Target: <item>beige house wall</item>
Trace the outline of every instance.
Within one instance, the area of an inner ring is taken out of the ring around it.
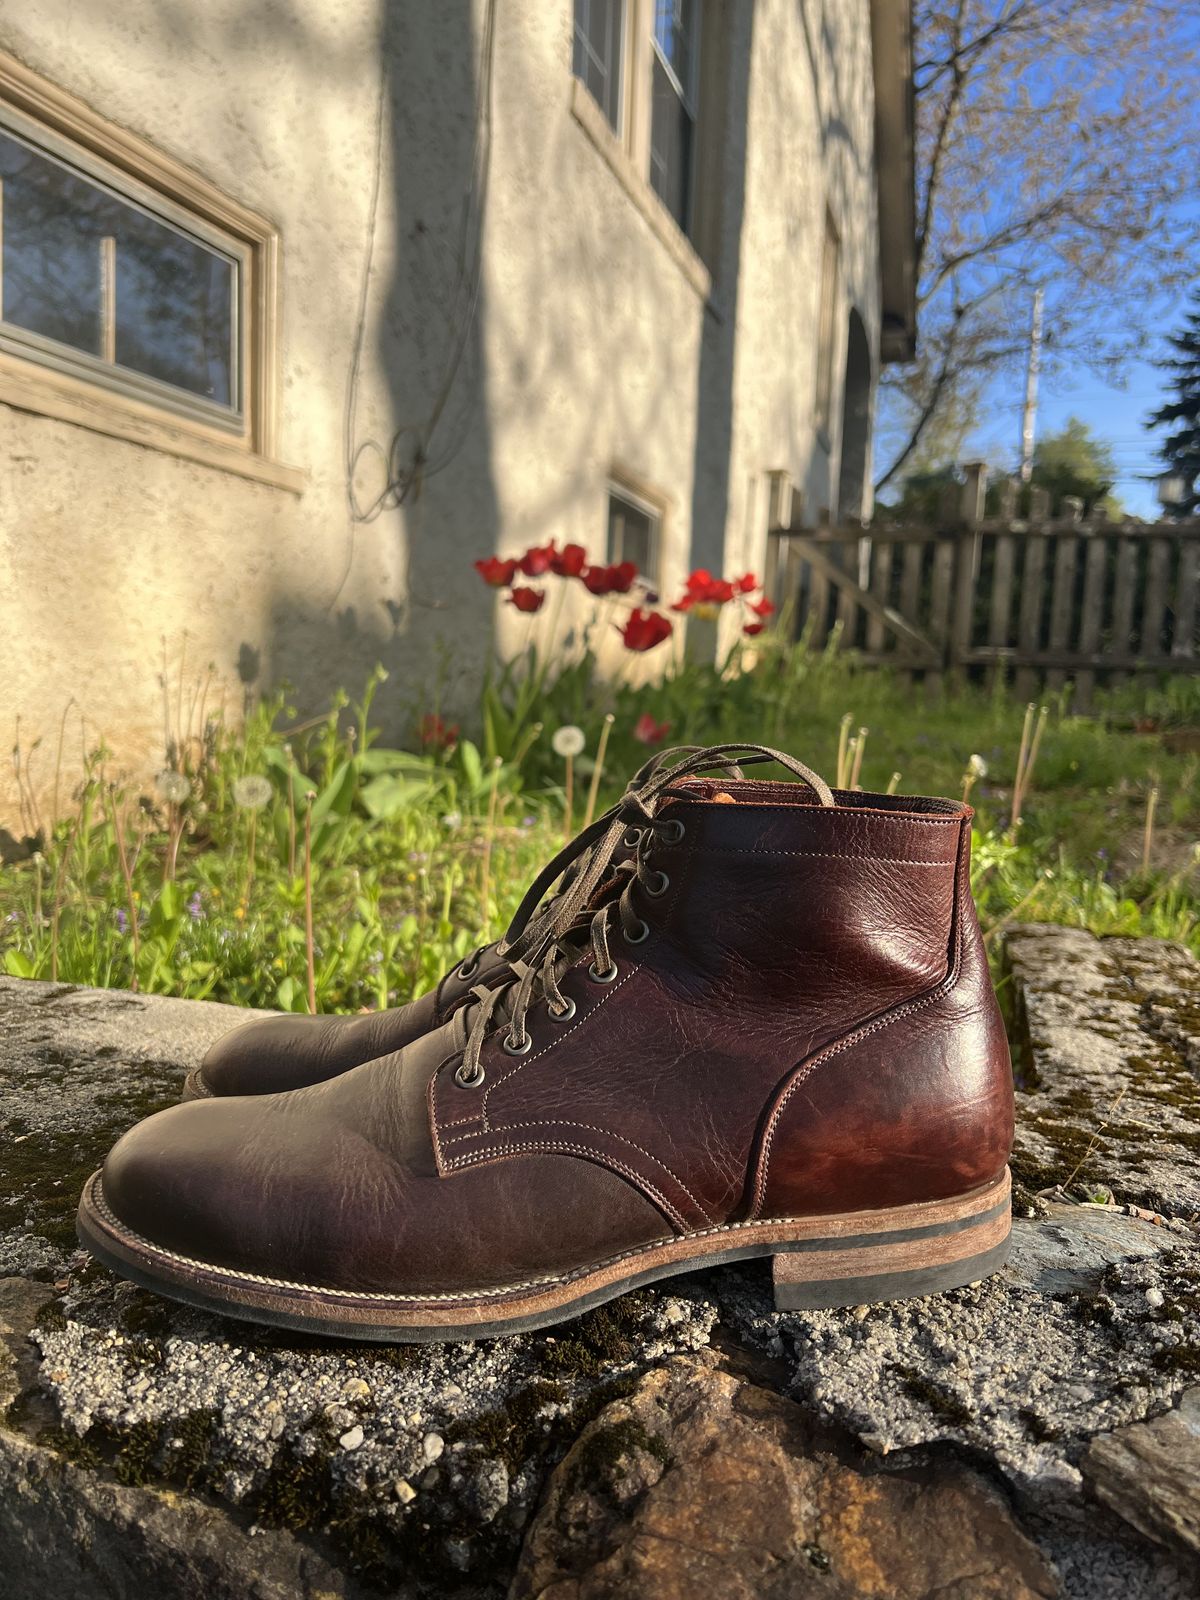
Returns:
[[[62,792],[78,770],[79,714],[129,771],[151,773],[162,759],[162,651],[189,682],[212,661],[240,705],[239,658],[253,690],[289,678],[302,709],[318,708],[335,686],[355,691],[378,660],[392,673],[377,705],[390,738],[407,733],[425,691],[469,707],[497,612],[469,564],[477,556],[555,537],[602,553],[609,473],[627,475],[664,507],[663,589],[668,600],[691,565],[763,568],[767,472],[788,469],[813,515],[831,500],[840,440],[813,437],[817,309],[825,204],[834,210],[843,238],[842,335],[853,302],[876,345],[878,304],[868,0],[715,0],[706,7],[708,125],[702,128],[697,250],[684,240],[571,80],[571,0],[528,6],[497,0],[480,281],[457,368],[418,488],[367,523],[349,513],[346,441],[351,362],[362,327],[351,446],[362,446],[355,486],[360,503],[372,502],[386,482],[377,450],[398,434],[401,464],[437,403],[465,322],[461,280],[464,203],[475,172],[485,0],[418,0],[383,11],[379,1],[131,0],[119,8],[79,8],[72,0],[0,1],[0,47],[113,122],[149,140],[276,225],[281,241],[279,460],[305,474],[299,493],[11,406],[0,405],[0,703],[6,739],[20,716],[23,742],[42,737],[34,774],[47,798],[63,714],[70,703]],[[0,826],[19,820],[8,770],[0,778]],[[509,607],[500,641],[524,637]]]

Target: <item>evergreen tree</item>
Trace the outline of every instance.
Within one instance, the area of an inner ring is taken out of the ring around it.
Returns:
[[[1148,421],[1151,427],[1170,427],[1172,431],[1162,444],[1160,455],[1170,471],[1181,475],[1189,491],[1176,512],[1180,515],[1195,515],[1200,509],[1200,294],[1198,290],[1193,307],[1186,314],[1183,328],[1168,341],[1175,355],[1161,364],[1169,375],[1169,388],[1174,397],[1155,412]]]

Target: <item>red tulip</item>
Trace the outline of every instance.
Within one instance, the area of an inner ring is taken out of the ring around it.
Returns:
[[[753,592],[760,587],[757,577],[751,573],[747,573],[733,583],[738,593],[745,594]]]
[[[670,733],[672,725],[668,722],[657,723],[651,713],[647,712],[641,715],[634,727],[633,736],[637,741],[649,746],[662,743]]]
[[[627,620],[623,629],[618,629],[626,647],[634,651],[643,652],[652,649],[669,637],[673,631],[673,625],[667,617],[657,612],[645,612],[639,607],[635,607]]]
[[[532,577],[542,576],[550,571],[557,554],[555,542],[551,541],[544,547],[531,546],[519,560],[517,564],[524,575]]]
[[[585,548],[579,544],[567,543],[561,552],[556,552],[551,556],[550,568],[556,575],[567,577],[583,577],[587,556]]]
[[[776,608],[769,598],[763,596],[759,601],[748,603],[748,609],[760,618],[764,618],[774,613]]]
[[[477,560],[472,564],[485,582],[491,587],[505,587],[510,584],[515,573],[517,564],[514,559],[504,559],[494,556],[483,560]]]
[[[727,580],[714,578],[707,569],[695,569],[686,580],[684,594],[672,608],[678,612],[685,612],[698,604],[721,606],[733,599],[735,591],[734,585]]]
[[[765,628],[765,624],[760,622],[747,624],[743,627],[743,633],[747,636],[753,637],[762,633]]]
[[[446,750],[456,744],[460,730],[459,725],[446,723],[437,713],[422,716],[418,729],[419,739],[423,748],[438,751]]]
[[[623,562],[608,566],[596,566],[588,568],[582,575],[582,580],[590,592],[597,596],[628,593],[636,580],[638,570],[634,562]]]
[[[545,591],[523,586],[515,586],[507,599],[520,611],[526,613],[536,613],[543,605],[546,597]]]

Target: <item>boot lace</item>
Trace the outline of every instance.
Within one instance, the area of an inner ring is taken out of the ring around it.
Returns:
[[[740,772],[740,766],[776,761],[810,786],[823,807],[835,804],[831,790],[815,772],[793,757],[765,746],[731,744],[706,747],[685,746],[661,753],[639,771],[619,802],[585,829],[549,862],[531,885],[498,948],[509,963],[512,976],[494,987],[479,986],[470,992],[476,1003],[456,1080],[462,1087],[479,1087],[487,1076],[480,1057],[485,1040],[503,1024],[508,1024],[500,1044],[508,1055],[523,1056],[533,1047],[526,1020],[531,1006],[544,997],[552,1020],[565,1024],[575,1013],[575,1002],[561,991],[561,979],[591,943],[592,958],[587,974],[594,983],[610,983],[619,975],[610,942],[617,930],[627,945],[637,946],[650,936],[651,926],[635,904],[635,889],[647,902],[662,898],[670,884],[667,875],[650,864],[656,841],[677,844],[684,837],[684,822],[658,811],[672,784],[709,769]],[[564,881],[559,893],[543,907],[543,898],[561,875]],[[613,866],[613,856],[624,846],[633,856]]]

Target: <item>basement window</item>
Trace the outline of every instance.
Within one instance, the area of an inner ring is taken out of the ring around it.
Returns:
[[[641,576],[654,588],[658,585],[661,513],[647,501],[635,496],[624,487],[610,486],[608,508],[608,561],[613,564],[628,561],[633,562]]]
[[[0,401],[298,491],[305,474],[276,461],[278,237],[273,227],[195,172],[0,51]]]
[[[242,262],[238,251],[135,202],[58,155],[0,127],[0,331],[6,348],[35,361],[237,427],[242,412],[238,331]]]

